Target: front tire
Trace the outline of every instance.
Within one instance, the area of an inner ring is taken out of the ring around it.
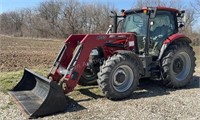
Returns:
[[[163,82],[166,86],[174,88],[178,88],[186,86],[191,80],[194,72],[195,64],[195,60],[196,60],[194,51],[190,45],[184,42],[178,42],[178,43],[170,45],[164,53],[161,62],[162,66],[162,70],[163,78],[164,78]]]
[[[131,56],[124,54],[117,54],[107,59],[102,66],[99,73],[98,74],[98,79],[97,81],[102,91],[108,99],[115,100],[123,99],[131,95],[136,88],[137,88],[139,77],[138,65],[134,59],[131,59]]]
[[[83,74],[80,79],[78,83],[79,85],[84,86],[97,85],[97,73],[90,71],[92,70],[85,69]]]

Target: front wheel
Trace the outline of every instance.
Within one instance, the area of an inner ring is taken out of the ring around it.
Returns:
[[[164,84],[167,86],[175,88],[183,87],[187,85],[190,81],[192,78],[194,72],[195,64],[195,54],[191,46],[183,42],[179,42],[179,43],[169,46],[169,48],[165,51],[161,61],[162,65],[162,72],[164,80]]]
[[[97,81],[102,91],[108,99],[115,100],[117,100],[125,98],[131,95],[136,88],[138,83],[139,77],[138,67],[136,63],[130,56],[122,54],[116,54],[105,61],[101,68],[100,72],[98,74],[98,79]]]
[[[84,71],[84,72],[79,81],[78,84],[83,86],[96,85],[97,85],[97,73],[90,70],[86,68]]]

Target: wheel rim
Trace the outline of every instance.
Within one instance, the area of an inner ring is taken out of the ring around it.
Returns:
[[[173,73],[175,76],[177,80],[181,81],[183,80],[187,77],[190,72],[191,66],[191,60],[189,55],[185,52],[180,52],[182,53],[179,53],[176,57],[173,62],[173,66],[172,67]]]
[[[125,65],[121,65],[123,66],[119,66],[114,72],[112,79],[112,84],[114,89],[119,92],[124,92],[128,90],[131,86],[133,82],[134,78],[134,75],[132,70],[129,66]]]

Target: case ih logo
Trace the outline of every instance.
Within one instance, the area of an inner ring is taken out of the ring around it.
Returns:
[[[97,40],[106,40],[106,36],[97,36]]]

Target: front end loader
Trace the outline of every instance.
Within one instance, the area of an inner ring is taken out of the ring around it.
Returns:
[[[122,16],[118,16],[116,12],[112,12],[114,15],[114,26],[109,28],[106,34],[92,34],[72,35],[67,38],[63,47],[57,57],[47,77],[43,77],[25,68],[24,74],[21,80],[10,92],[10,93],[22,107],[30,117],[39,117],[65,111],[67,108],[68,100],[65,94],[73,91],[77,84],[84,85],[90,85],[98,82],[99,87],[107,98],[113,100],[119,100],[129,97],[137,87],[140,78],[147,78],[157,80],[161,80],[163,84],[169,87],[178,88],[186,86],[191,80],[193,76],[195,65],[195,54],[191,46],[190,47],[191,40],[183,34],[177,32],[185,25],[180,21],[184,15],[184,11],[180,11],[176,9],[163,7],[146,7],[140,9],[122,10]],[[119,23],[116,21],[120,18],[122,25],[121,31],[117,34]]]
[[[10,95],[14,97],[17,102],[21,105],[24,110],[31,118],[44,116],[56,113],[65,111],[68,103],[67,97],[64,95],[74,90],[74,88],[77,84],[80,78],[83,73],[90,55],[93,48],[102,47],[110,51],[105,54],[113,54],[116,48],[109,50],[108,47],[104,46],[107,43],[115,45],[121,45],[121,47],[125,47],[124,45],[129,43],[134,42],[134,38],[133,34],[129,33],[125,33],[123,34],[100,34],[94,35],[96,34],[90,35],[89,34],[83,35],[71,35],[65,42],[65,44],[58,55],[47,77],[47,78],[41,76],[27,69],[24,70],[24,74],[20,82],[10,91]],[[133,49],[133,45],[129,46],[126,46],[127,50]]]

